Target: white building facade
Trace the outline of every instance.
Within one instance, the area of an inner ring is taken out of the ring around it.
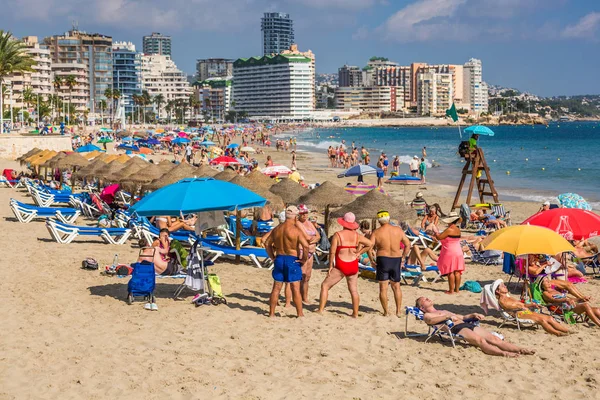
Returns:
[[[444,115],[446,110],[449,109],[453,101],[453,79],[451,73],[446,73],[426,72],[424,73],[419,73],[417,77],[417,114],[425,116],[437,116]]]
[[[234,62],[234,74],[233,93],[236,111],[247,112],[250,117],[268,117],[295,120],[308,119],[314,109],[315,90],[314,81],[314,59],[298,54],[279,54],[274,56],[254,57],[246,59],[239,59]]]
[[[164,104],[172,100],[188,100],[193,91],[184,72],[178,69],[176,65],[169,56],[155,54],[151,55],[143,55],[141,61],[142,89],[147,91],[152,98],[162,93],[164,99]],[[160,114],[161,118],[166,116],[165,108],[161,107]]]
[[[464,66],[464,78],[463,83],[464,87],[463,94],[463,102],[469,104],[470,104],[470,112],[476,114],[480,114],[484,112],[488,112],[488,105],[489,101],[488,96],[488,89],[487,84],[482,81],[482,64],[481,60],[475,59],[470,59]]]

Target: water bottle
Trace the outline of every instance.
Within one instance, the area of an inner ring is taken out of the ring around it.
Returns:
[[[112,265],[113,269],[117,269],[116,268],[118,264],[118,254],[115,254],[114,256]]]

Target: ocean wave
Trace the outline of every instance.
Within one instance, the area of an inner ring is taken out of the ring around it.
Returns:
[[[309,147],[319,149],[327,149],[331,146],[334,147],[338,147],[341,143],[342,142],[334,141],[324,141],[316,143],[300,141],[297,143],[299,147],[300,146]]]

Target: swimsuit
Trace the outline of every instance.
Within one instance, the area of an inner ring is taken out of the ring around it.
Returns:
[[[272,273],[273,279],[277,282],[283,282],[288,283],[302,281],[302,272],[300,263],[298,257],[294,256],[286,255],[277,255],[275,259],[274,266]]]
[[[451,333],[456,335],[457,334],[463,329],[469,329],[473,331],[477,327],[474,323],[468,322],[464,322],[459,324],[454,325],[451,329]]]
[[[385,281],[400,282],[401,278],[401,265],[402,257],[393,257],[377,256],[376,261],[376,279],[379,281]]]
[[[357,274],[359,269],[358,262],[358,258],[351,261],[345,261],[340,259],[339,255],[340,249],[356,249],[358,245],[358,233],[356,233],[356,244],[352,246],[343,246],[342,243],[340,232],[336,233],[341,244],[337,246],[335,257],[335,264],[336,268],[340,270],[345,276],[351,276]]]

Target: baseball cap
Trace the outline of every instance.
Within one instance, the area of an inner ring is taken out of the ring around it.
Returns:
[[[298,208],[295,206],[291,205],[286,208],[285,213],[286,219],[289,218],[293,218],[297,216],[298,216],[299,212]]]
[[[550,202],[549,201],[545,201],[543,204],[543,205],[548,206],[550,205]]]

